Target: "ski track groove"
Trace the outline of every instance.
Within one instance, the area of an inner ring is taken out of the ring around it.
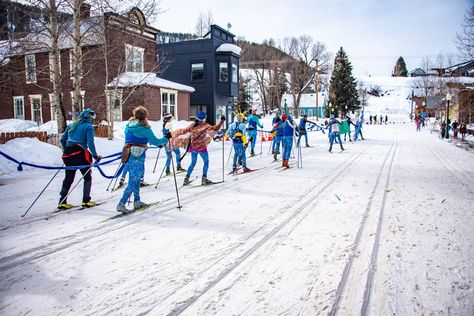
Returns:
[[[336,290],[335,299],[328,315],[332,316],[337,315],[342,296],[345,293],[347,281],[353,265],[356,251],[359,246],[365,226],[378,186],[380,180],[387,161],[392,153],[392,158],[390,163],[386,181],[383,193],[382,204],[380,209],[379,220],[380,229],[381,227],[383,218],[380,217],[380,214],[383,214],[386,194],[393,162],[397,148],[399,142],[394,139],[392,145],[385,158],[375,182],[364,213],[355,238],[352,244],[350,256],[343,270],[340,281]],[[363,302],[369,301],[370,295],[370,289],[368,292],[366,288],[371,287],[372,277],[368,277],[364,292]],[[377,257],[378,247],[374,247],[371,254],[371,259],[375,259]],[[374,261],[372,266],[369,265],[369,275],[373,274],[376,262]],[[379,240],[381,231],[377,228],[375,239],[375,243]],[[361,315],[366,315],[364,311],[368,307],[364,305],[361,311]]]
[[[312,210],[308,205],[317,200],[317,198],[333,184],[336,179],[359,159],[371,145],[370,144],[365,147],[355,156],[348,161],[346,161],[335,168],[335,174],[318,185],[320,188],[316,193],[313,187],[305,194],[303,198],[299,197],[296,199],[299,205],[293,207],[294,200],[279,209],[283,212],[278,213],[274,217],[279,217],[287,213],[289,209],[294,209],[290,216],[285,219],[240,256],[231,264],[223,270],[211,281],[209,281],[205,287],[194,291],[196,294],[183,301],[176,303],[177,307],[166,315],[179,315],[187,309],[228,275],[265,244],[280,231],[284,228],[299,214],[306,209]],[[160,300],[149,309],[138,315],[146,315],[151,313],[164,299]],[[218,261],[222,260],[236,249],[242,245],[242,241],[238,243],[229,251],[221,257]],[[246,237],[244,241],[247,241],[264,227],[268,225],[268,222],[256,230]],[[185,283],[181,288],[186,287]],[[274,171],[270,168],[269,172]],[[174,290],[177,292],[180,288]]]

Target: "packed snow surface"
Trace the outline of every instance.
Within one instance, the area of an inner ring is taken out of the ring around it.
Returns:
[[[20,217],[56,172],[28,169],[0,179],[0,298],[0,314],[5,315],[275,315],[360,315],[362,310],[371,315],[474,315],[474,293],[472,273],[474,267],[474,215],[471,208],[474,203],[474,162],[472,153],[439,138],[427,128],[417,133],[413,124],[364,125],[364,141],[344,142],[345,151],[340,152],[338,144],[329,154],[327,133],[309,132],[310,148],[302,147],[302,170],[295,165],[282,172],[270,153],[270,142],[257,142],[255,152],[263,154],[247,159],[248,167],[261,170],[237,176],[228,175],[232,164],[227,162],[232,144],[215,142],[209,145],[210,165],[208,176],[213,181],[222,181],[224,161],[224,183],[205,187],[199,186],[203,166],[200,157],[191,178],[195,181],[188,187],[182,187],[184,173],[176,174],[181,210],[178,206],[173,176],[164,177],[158,185],[141,188],[141,199],[146,202],[161,202],[144,211],[114,219],[116,205],[123,191],[107,192],[110,182],[93,170],[92,199],[102,203],[95,208],[52,213],[58,201],[63,172],[57,176],[25,217]],[[145,182],[156,184],[164,165],[164,150],[150,149],[147,154]],[[49,145],[41,158],[32,152],[40,147],[20,148],[9,152],[14,156],[33,160],[48,159],[50,164],[59,164],[60,150]],[[118,137],[114,141],[95,139],[99,154],[106,155],[120,150],[123,141]],[[67,201],[76,205],[81,201],[82,185],[78,185]],[[107,174],[115,173],[118,163],[103,167]],[[189,153],[181,162],[186,169],[191,159]],[[0,149],[16,147],[9,143]],[[153,171],[158,154],[157,169]]]

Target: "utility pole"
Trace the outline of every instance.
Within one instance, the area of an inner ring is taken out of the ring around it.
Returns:
[[[318,70],[319,65],[318,64],[318,60],[316,59],[315,76],[315,85],[316,103],[316,121],[318,121],[318,90],[319,92],[318,85],[318,74],[319,68]]]
[[[413,110],[414,94],[414,89],[412,89],[412,95],[411,102],[411,106],[410,119],[412,123],[413,121]]]

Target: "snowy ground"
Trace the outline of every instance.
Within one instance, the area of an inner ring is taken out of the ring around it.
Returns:
[[[364,126],[365,141],[345,144],[347,151],[328,153],[327,135],[310,133],[311,148],[302,148],[303,168],[279,172],[268,153],[269,141],[256,146],[264,154],[247,160],[250,168],[265,168],[239,177],[225,175],[225,183],[207,187],[188,187],[179,189],[182,210],[178,211],[173,178],[164,178],[156,190],[153,186],[142,189],[142,199],[147,202],[163,201],[151,209],[114,220],[106,220],[117,213],[114,209],[122,192],[107,193],[108,181],[95,172],[93,176],[93,198],[103,203],[95,208],[58,213],[45,220],[55,208],[63,174],[55,179],[43,197],[24,219],[20,216],[55,172],[48,171],[27,171],[0,179],[0,249],[0,315],[263,315],[357,315],[364,311],[371,315],[473,315],[474,228],[474,161],[473,154],[439,138],[427,130],[417,133],[411,124]],[[222,178],[222,148],[220,142],[210,145],[210,179],[218,181]],[[158,150],[148,152],[146,182],[156,182],[165,160],[159,159],[157,173],[151,173]],[[98,149],[104,155],[117,151],[122,143],[98,139]],[[80,203],[81,189],[77,189],[69,200],[75,204]],[[199,160],[193,176],[200,176],[202,164]],[[104,169],[109,174],[115,172],[116,164]],[[231,148],[228,141],[225,145],[225,161]],[[180,173],[177,177],[180,188],[184,175]],[[190,162],[186,156],[184,166]]]

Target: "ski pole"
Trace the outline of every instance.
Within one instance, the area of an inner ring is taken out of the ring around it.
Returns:
[[[119,163],[118,167],[114,174],[115,176],[115,177],[111,179],[107,188],[106,191],[108,191],[113,181],[117,179],[118,178],[118,174],[117,174],[119,170],[123,163],[121,163],[123,162]]]
[[[115,181],[111,189],[111,192],[115,189],[119,178],[119,177],[118,173],[115,178]],[[125,172],[125,175],[123,176],[125,179],[126,174]],[[127,166],[126,164],[124,170],[125,168],[126,170]],[[127,168],[127,173],[128,171],[128,170]],[[113,178],[112,181],[114,180]]]
[[[154,174],[156,169],[156,168],[159,156],[160,156],[161,148],[160,146],[157,156],[157,157],[155,161],[153,172]]]
[[[178,204],[178,209],[181,210],[182,206],[181,207],[180,202],[178,190],[176,176],[175,168],[173,159],[172,150],[170,152],[171,158],[170,156],[172,165],[173,173],[175,188]],[[170,148],[171,150],[171,145]]]
[[[274,139],[272,139],[269,149],[267,155],[270,154],[270,153],[273,148],[274,143]]]
[[[263,143],[262,138],[259,139],[261,139],[260,143],[261,145],[260,148],[261,146],[260,155],[262,155]]]
[[[51,183],[57,175],[61,170],[62,169],[58,169],[56,173],[54,175],[50,180],[39,194],[26,211],[21,217],[24,217],[29,211],[40,197]],[[64,165],[63,163],[62,168]]]
[[[229,154],[228,159],[226,164],[228,165],[228,164],[230,160],[231,155],[233,150],[233,146],[232,146],[230,151]]]
[[[158,180],[155,186],[155,190],[156,189],[161,180],[161,179],[166,168],[166,163],[163,167],[162,172],[161,172]]]
[[[62,204],[69,196],[77,186],[91,170],[91,167],[89,167],[85,173],[82,176],[76,183],[69,191],[67,195],[61,200],[59,204]],[[46,219],[47,221],[51,217],[54,212],[54,209],[48,216]]]
[[[224,167],[224,150],[225,142],[224,131],[223,129],[222,139],[221,137],[222,143],[222,180],[224,183],[224,172],[225,174]]]

